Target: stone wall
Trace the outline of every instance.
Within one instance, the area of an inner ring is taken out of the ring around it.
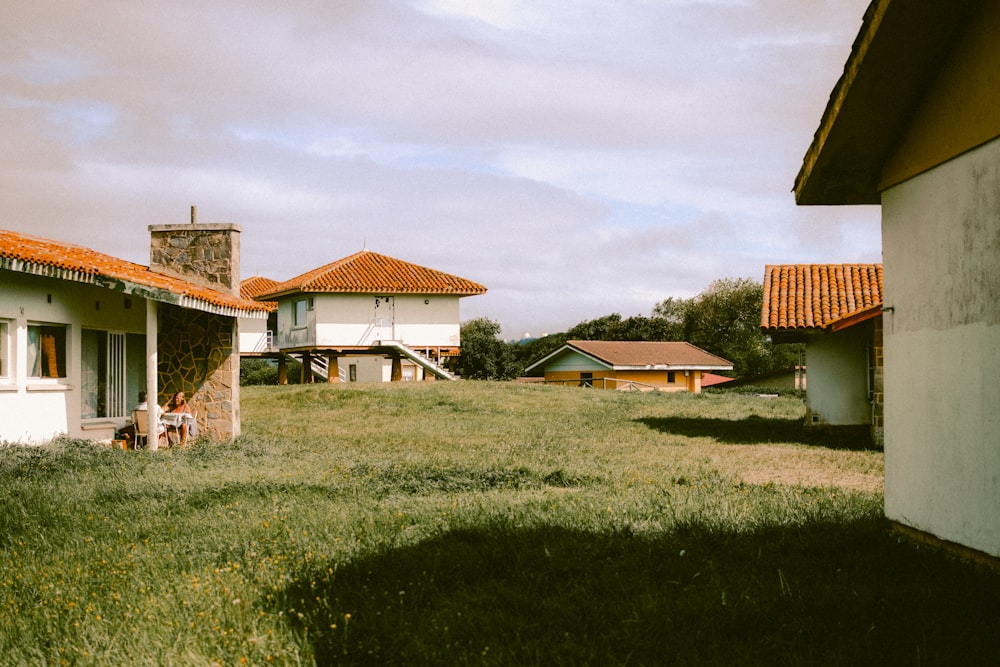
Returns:
[[[230,439],[240,434],[239,396],[239,359],[235,319],[169,305],[162,304],[159,310],[159,330],[158,343],[159,369],[158,382],[160,393],[157,401],[163,406],[176,391],[184,391],[191,406],[196,412],[199,434],[217,439]]]
[[[883,386],[884,370],[883,341],[883,316],[879,315],[874,321],[874,329],[872,347],[872,415],[871,436],[873,445],[880,449],[884,447],[884,390]]]
[[[191,282],[239,296],[240,270],[240,226],[228,223],[212,224],[158,225],[149,226],[151,238],[150,253],[150,269],[185,279]]]
[[[159,369],[158,382],[161,406],[174,392],[183,391],[197,414],[199,434],[218,439],[231,439],[240,433],[239,390],[239,355],[236,319],[162,304],[160,308],[158,342]],[[150,225],[150,268],[222,292],[239,295],[240,269],[240,226],[228,223],[196,224]]]

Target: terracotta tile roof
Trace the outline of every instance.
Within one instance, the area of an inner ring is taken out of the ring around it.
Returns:
[[[270,299],[295,293],[312,292],[353,293],[376,293],[449,294],[463,296],[483,294],[487,291],[484,286],[466,279],[376,253],[368,250],[363,250],[345,258],[310,271],[276,286],[256,297]]]
[[[80,246],[0,229],[0,269],[45,276],[78,282],[88,283],[154,300],[224,315],[259,317],[267,310],[265,305],[150,270],[147,266],[136,264]]]
[[[608,341],[592,341],[568,340],[564,346],[528,366],[526,371],[543,368],[553,359],[574,350],[594,358],[618,370],[641,370],[653,367],[660,369],[695,369],[732,370],[732,363],[686,342]]]
[[[245,299],[254,299],[260,294],[272,289],[279,284],[278,281],[261,276],[252,276],[252,277],[242,280],[240,284],[240,294]],[[260,301],[271,311],[277,310],[278,304],[272,301]]]
[[[701,385],[703,388],[733,382],[734,378],[706,372],[701,375]]]
[[[797,264],[793,265],[767,265],[765,269],[761,323],[762,328],[771,332],[833,331],[840,325],[880,314],[883,301],[883,270],[881,264]]]

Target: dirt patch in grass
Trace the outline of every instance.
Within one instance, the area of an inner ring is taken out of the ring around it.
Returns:
[[[850,490],[882,493],[884,488],[883,458],[881,452],[833,452],[829,450],[777,445],[758,445],[751,449],[744,446],[717,445],[712,452],[712,462],[721,472],[751,484],[764,484],[769,483],[815,487],[837,487]]]

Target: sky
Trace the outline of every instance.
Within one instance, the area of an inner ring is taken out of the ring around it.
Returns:
[[[5,0],[0,6],[0,227],[84,246],[141,264],[149,262],[149,225],[188,223],[195,205],[198,222],[232,222],[241,226],[242,275],[285,280],[365,248],[482,283],[489,292],[460,300],[462,321],[485,316],[501,325],[505,339],[565,331],[580,322],[615,313],[647,316],[666,297],[691,298],[722,277],[762,280],[765,264],[880,262],[881,246],[878,207],[798,207],[790,190],[857,34],[868,0],[211,0],[87,0]]]

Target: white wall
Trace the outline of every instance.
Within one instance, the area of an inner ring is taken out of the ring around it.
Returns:
[[[375,322],[376,310],[374,306],[376,294],[313,294],[314,310],[309,312],[306,327],[292,327],[293,302],[303,296],[290,297],[279,302],[277,345],[284,348],[306,346],[331,346],[336,347],[367,346],[378,340],[397,340],[415,348],[430,347],[456,347],[460,345],[459,297],[443,295],[393,295],[392,317],[383,316],[380,323]]]
[[[885,513],[890,519],[995,556],[1000,556],[1000,249],[1000,142],[994,141],[884,192],[882,203],[886,307],[892,308],[884,317],[885,383]]]
[[[316,313],[315,309],[307,312],[307,320],[305,326],[293,326],[293,313],[295,301],[307,296],[297,296],[293,298],[289,298],[278,302],[277,321],[277,328],[275,338],[275,345],[280,348],[310,347],[315,345],[315,331]]]
[[[391,359],[381,356],[349,356],[339,358],[338,363],[340,378],[345,382],[350,382],[350,375],[349,368],[351,364],[356,365],[356,382],[362,383],[367,382],[381,383],[391,381],[391,373],[392,363]],[[423,369],[404,359],[401,363],[405,381],[411,379],[418,381],[424,378]]]
[[[835,425],[862,425],[871,423],[871,408],[868,383],[868,349],[872,334],[871,323],[864,322],[842,331],[831,334],[814,336],[806,342],[806,361],[810,382],[807,392],[807,403],[810,413],[809,418],[812,423]]]
[[[239,318],[238,322],[239,340],[239,349],[240,353],[258,353],[268,351],[267,323],[266,319]]]
[[[107,425],[108,420],[81,420],[81,352],[80,333],[82,328],[145,334],[145,299],[128,297],[131,306],[126,308],[124,294],[97,287],[50,278],[0,271],[0,319],[8,324],[7,357],[3,365],[5,377],[0,378],[0,441],[31,443],[42,442],[62,433],[81,438],[103,438],[113,434],[114,425]],[[29,323],[68,325],[66,348],[66,378],[27,378],[27,327]],[[138,397],[126,397],[132,405]]]

